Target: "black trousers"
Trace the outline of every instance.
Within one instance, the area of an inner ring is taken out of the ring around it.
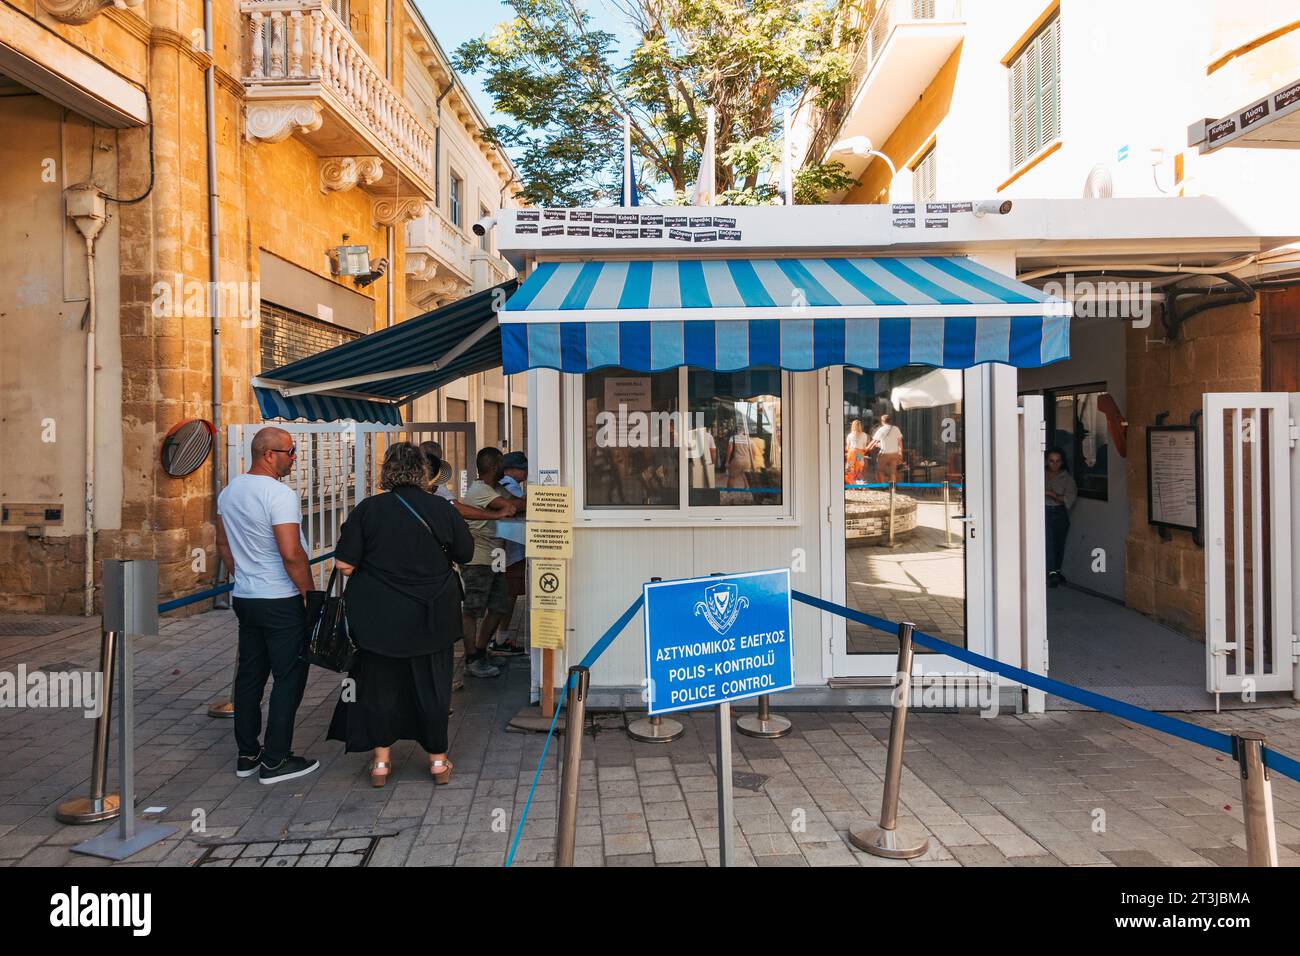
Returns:
[[[1063,563],[1066,541],[1070,525],[1069,511],[1063,506],[1046,506],[1045,526],[1046,536],[1046,573],[1059,572]]]
[[[262,728],[261,702],[268,676],[274,677],[268,709],[264,759],[271,764],[277,763],[291,753],[295,717],[305,689],[309,666],[302,656],[307,639],[305,610],[301,596],[273,599],[234,598],[233,603],[238,621],[239,657],[234,686],[234,730],[240,755],[256,755],[261,748],[259,741]]]

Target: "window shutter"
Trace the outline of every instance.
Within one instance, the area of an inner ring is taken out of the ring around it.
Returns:
[[[1059,16],[1051,25],[1040,34],[1039,62],[1042,110],[1039,149],[1058,137],[1060,133],[1059,70]]]
[[[1010,78],[1011,146],[1011,166],[1013,170],[1019,167],[1026,157],[1027,140],[1026,119],[1027,114],[1024,59],[1022,55],[1012,62]]]
[[[913,19],[923,20],[926,19],[934,19],[936,14],[935,5],[935,0],[913,0],[912,5],[912,13]]]

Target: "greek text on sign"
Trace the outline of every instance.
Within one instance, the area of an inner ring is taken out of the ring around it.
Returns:
[[[563,649],[565,641],[565,611],[535,609],[530,610],[530,621],[529,642],[531,647],[535,648],[557,650]]]
[[[568,524],[572,522],[572,488],[565,486],[542,486],[529,484],[527,491],[527,516],[530,520]]]
[[[649,714],[658,714],[739,700],[794,687],[790,600],[789,569],[644,584],[644,615]]]
[[[567,563],[562,560],[536,559],[530,562],[530,607],[534,609],[555,610],[563,611],[566,606],[567,582]]]
[[[527,521],[525,556],[529,558],[572,558],[572,528],[566,524]]]

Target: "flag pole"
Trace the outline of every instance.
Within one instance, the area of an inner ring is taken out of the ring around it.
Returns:
[[[631,129],[630,116],[625,115],[623,119],[623,189],[622,206],[627,207],[632,205],[631,198],[632,186],[631,165],[632,161],[631,148]]]
[[[783,201],[786,206],[794,205],[793,186],[793,159],[791,137],[791,114],[788,106],[783,110],[783,147],[782,170],[782,183]]]

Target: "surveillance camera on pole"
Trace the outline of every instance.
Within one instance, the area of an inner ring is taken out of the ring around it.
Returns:
[[[1011,200],[983,200],[973,203],[973,213],[978,218],[982,218],[986,215],[1008,215],[1014,206]]]
[[[471,228],[474,235],[481,237],[485,235],[492,228],[496,225],[497,220],[491,216],[485,216],[474,223]]]

